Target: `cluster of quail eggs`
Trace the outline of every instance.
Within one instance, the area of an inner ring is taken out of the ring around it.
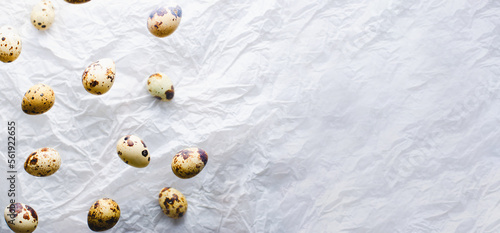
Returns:
[[[88,92],[95,95],[101,95],[107,93],[113,85],[116,73],[116,64],[111,58],[104,58],[90,64],[82,73],[82,87]],[[191,178],[200,173],[207,163],[209,155],[202,149],[194,147],[181,150],[172,158],[171,169],[176,176],[183,179]],[[121,212],[117,203],[109,198],[101,198],[94,202],[89,210],[87,221],[89,228],[93,231],[105,231],[115,226],[119,220]],[[55,174],[61,166],[61,157],[56,149],[44,147],[32,152],[25,160],[24,169],[28,174],[39,177],[46,177]],[[127,135],[120,138],[116,144],[116,150],[119,158],[125,163],[133,167],[144,168],[148,166],[151,160],[151,156],[147,147],[142,139],[134,135]],[[164,6],[152,11],[147,20],[147,28],[152,35],[159,37],[165,37],[171,35],[178,27],[182,17],[182,9],[178,6]],[[55,91],[48,85],[40,83],[29,88],[24,95],[21,105],[22,111],[29,115],[37,115],[45,113],[51,109],[55,102]],[[4,212],[4,217],[10,229],[15,232],[33,232],[38,224],[38,215],[32,207],[21,203],[9,203]],[[165,187],[160,192],[158,197],[159,205],[166,216],[173,218],[180,218],[186,213],[188,205],[186,198],[179,190],[171,187]],[[20,56],[22,45],[21,38],[11,26],[0,27],[0,61],[7,63],[14,61]],[[153,96],[163,101],[171,101],[174,96],[174,88],[173,83],[169,77],[163,73],[154,73],[148,77],[146,86],[149,93]],[[30,17],[32,25],[37,29],[43,31],[49,29],[55,20],[55,9],[50,0],[42,0],[33,7]],[[78,4],[90,2],[92,0],[64,0],[69,3]]]

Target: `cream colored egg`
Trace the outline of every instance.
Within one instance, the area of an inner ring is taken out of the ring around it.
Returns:
[[[93,231],[103,231],[108,230],[115,226],[119,220],[120,216],[120,209],[117,203],[113,200],[109,198],[103,198],[96,201],[91,207],[88,213],[88,218],[87,220],[89,228]]]
[[[208,156],[206,152],[202,149],[198,148],[188,148],[180,151],[174,156],[171,165],[172,170],[174,174],[180,178],[186,179],[191,178],[195,176],[202,171],[208,160]]]
[[[116,70],[115,68],[115,64],[113,60],[109,58],[105,58],[97,61],[89,65],[85,70],[82,76],[82,83],[85,89],[90,93],[97,95],[101,95],[109,91],[112,86],[114,82],[115,74]]]
[[[160,7],[151,12],[150,16],[148,17],[147,26],[150,33],[158,37],[165,37],[171,35],[178,27],[181,21],[182,15],[182,10],[180,6],[176,5]]]
[[[92,0],[65,0],[66,2],[74,4],[77,4],[89,2]]]
[[[187,211],[188,205],[187,201],[184,195],[179,191],[173,188],[167,187],[161,190],[159,194],[159,204],[163,212],[169,217],[176,219],[181,217],[185,215],[186,211]]]
[[[148,78],[147,85],[149,93],[153,96],[162,100],[163,101],[169,101],[173,99],[174,95],[174,87],[172,82],[168,76],[162,73],[155,73]]]
[[[116,148],[118,155],[125,163],[134,167],[141,168],[148,166],[150,159],[150,155],[146,145],[143,140],[138,137],[134,135],[126,135],[118,140]]]
[[[37,228],[38,222],[38,217],[36,211],[31,207],[27,205],[20,203],[15,203],[8,205],[4,211],[4,217],[6,222],[10,229],[16,233],[28,233],[33,232]]]
[[[42,177],[49,176],[53,174],[60,168],[61,162],[61,158],[59,154],[55,149],[49,148],[40,148],[35,151],[29,155],[25,162],[24,167],[25,171],[30,174],[34,176]]]
[[[48,0],[41,0],[40,2],[33,7],[31,14],[31,22],[36,29],[41,30],[45,30],[49,28],[52,24],[54,22],[55,16],[55,11],[52,3]]]
[[[29,89],[25,94],[23,98],[21,106],[24,113],[31,115],[36,115],[45,113],[51,109],[55,102],[55,94],[53,90],[50,86],[43,84],[37,84],[29,88]]]
[[[19,56],[21,52],[22,47],[22,43],[21,38],[13,28],[9,26],[4,26],[0,28],[0,61],[7,63],[11,62],[17,59]]]

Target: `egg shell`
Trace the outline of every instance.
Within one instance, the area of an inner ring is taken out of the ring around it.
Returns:
[[[126,135],[118,140],[116,148],[118,155],[125,163],[134,167],[141,168],[148,166],[150,159],[150,155],[146,145],[143,140],[141,140],[138,136],[132,135]]]
[[[185,215],[186,211],[187,211],[188,205],[187,201],[184,195],[179,191],[173,188],[169,187],[165,187],[160,191],[159,196],[159,204],[163,212],[169,217],[176,219],[181,217]]]
[[[174,95],[174,87],[172,82],[170,78],[166,75],[162,73],[155,73],[148,78],[147,85],[149,93],[153,96],[164,101],[169,101],[173,99]]]
[[[77,4],[89,2],[92,0],[65,0],[66,2],[74,4]]]
[[[45,147],[38,149],[29,155],[25,162],[24,167],[25,171],[30,174],[34,176],[42,177],[49,176],[53,174],[60,168],[61,162],[61,158],[58,152],[54,149]]]
[[[21,38],[13,28],[9,26],[4,26],[0,28],[0,61],[7,63],[11,62],[17,59],[19,56],[21,52],[22,47],[22,43]]]
[[[174,156],[172,162],[171,167],[174,174],[180,178],[184,179],[191,178],[195,176],[202,171],[204,167],[208,161],[208,157],[207,153],[203,149],[197,148],[188,148],[180,151]]]
[[[51,26],[54,21],[55,17],[55,12],[53,4],[48,0],[43,0],[36,4],[33,8],[30,17],[31,18],[31,22],[35,28],[42,31],[47,29]]]
[[[119,220],[120,216],[120,209],[117,203],[113,200],[109,198],[103,198],[96,201],[91,207],[89,211],[87,220],[89,228],[93,231],[103,231],[108,230],[115,226]]]
[[[84,87],[89,93],[97,95],[101,95],[109,91],[113,85],[116,71],[115,64],[113,60],[109,58],[105,58],[97,61],[89,65],[85,70],[82,76],[82,83]]]
[[[28,233],[33,232],[37,228],[38,222],[38,217],[36,211],[31,207],[27,205],[20,203],[14,203],[7,206],[4,211],[4,217],[7,224],[11,230],[17,233]]]
[[[23,98],[21,106],[24,113],[31,115],[36,115],[45,113],[51,109],[55,102],[55,94],[53,90],[50,86],[43,84],[36,84],[28,89]]]
[[[174,5],[170,6],[160,7],[152,11],[149,17],[148,16],[147,27],[151,34],[158,37],[165,37],[171,35],[178,27],[181,21],[182,15],[182,10],[180,6],[175,6]]]

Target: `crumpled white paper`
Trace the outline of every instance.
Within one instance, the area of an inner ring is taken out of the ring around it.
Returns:
[[[209,1],[178,1],[184,12],[178,31],[166,38],[156,38],[147,32],[146,19],[154,8],[169,2],[159,0],[135,1],[94,0],[78,6],[55,0],[56,19],[49,31],[39,32],[29,23],[29,13],[38,0],[3,0],[0,4],[0,24],[15,26],[24,41],[21,56],[12,64],[0,64],[0,92],[2,125],[0,129],[0,173],[2,177],[0,204],[7,206],[7,121],[16,121],[17,160],[16,200],[32,206],[40,216],[37,232],[89,232],[86,221],[89,208],[98,198],[107,197],[116,200],[122,211],[120,220],[111,232],[500,232],[497,185],[500,181],[499,119],[500,7],[496,1],[469,0],[283,1],[279,0]],[[106,56],[115,60],[117,73],[114,86],[103,96],[94,96],[84,90],[81,83],[82,72],[91,63]],[[193,179],[181,180],[171,172],[170,163],[175,152],[190,146],[197,146],[208,151],[209,160],[203,171]],[[136,134],[144,140],[151,152],[151,164],[142,170],[124,164],[116,154],[116,140],[127,134]],[[50,177],[33,177],[24,171],[23,164],[28,154],[40,147],[54,147],[63,156],[61,169]],[[27,89],[38,82],[54,87],[57,102],[48,113],[29,117],[21,111],[21,99]],[[170,219],[162,213],[157,200],[159,190],[168,186],[181,190],[189,202],[188,213],[180,220]],[[162,71],[173,80],[176,92],[172,102],[162,102],[149,95],[146,88],[147,76]],[[7,224],[1,223],[0,231],[8,231]]]

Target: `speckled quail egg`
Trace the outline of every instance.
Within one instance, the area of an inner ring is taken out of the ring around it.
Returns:
[[[138,137],[134,135],[127,135],[118,140],[116,148],[117,148],[117,152],[119,156],[125,163],[130,165],[134,167],[141,168],[148,166],[150,160],[150,156],[146,145],[143,140]]]
[[[7,206],[4,212],[4,217],[7,224],[11,230],[17,233],[28,233],[33,232],[37,228],[38,222],[38,217],[36,211],[31,207],[27,205],[20,203],[14,203]]]
[[[115,64],[113,60],[109,58],[105,58],[97,61],[89,65],[85,70],[82,76],[82,83],[84,87],[88,92],[96,95],[100,95],[105,93],[109,91],[112,86],[114,82],[115,74]]]
[[[195,176],[202,171],[208,160],[208,156],[206,152],[202,149],[198,148],[188,148],[180,151],[174,156],[172,162],[171,167],[174,174],[180,178],[186,179],[191,178]]]
[[[36,84],[28,89],[23,98],[21,106],[24,113],[31,115],[35,115],[42,114],[50,110],[54,104],[55,100],[55,95],[53,90],[50,86],[43,84]]]
[[[30,174],[34,176],[44,177],[49,176],[53,174],[60,168],[61,162],[61,158],[59,154],[55,149],[49,148],[40,148],[35,151],[29,155],[25,162],[24,167],[25,171]]]
[[[7,63],[11,62],[17,59],[19,56],[21,52],[22,46],[21,38],[13,28],[9,26],[4,26],[0,28],[0,61]]]
[[[158,37],[165,37],[171,35],[178,27],[181,21],[182,15],[182,10],[180,6],[176,5],[176,6],[172,5],[172,6],[159,7],[151,12],[150,16],[148,17],[147,26],[151,34]]]
[[[88,214],[88,220],[87,218],[89,228],[93,231],[103,231],[108,230],[115,226],[119,220],[120,216],[120,209],[117,203],[113,200],[109,198],[103,198],[96,201],[91,207]]]
[[[181,217],[185,215],[186,211],[187,211],[188,205],[187,201],[184,195],[179,191],[173,188],[165,187],[160,191],[159,196],[159,204],[163,212],[169,217],[176,219]]]
[[[170,101],[174,96],[174,87],[172,82],[168,76],[162,73],[155,73],[148,78],[147,85],[149,93],[153,96],[164,101]]]
[[[76,4],[85,3],[90,1],[92,0],[64,0],[69,3]]]
[[[53,5],[50,0],[43,0],[36,4],[33,8],[31,14],[31,22],[34,26],[36,28],[39,30],[45,30],[49,28],[52,24],[54,20],[55,16],[55,13]]]

